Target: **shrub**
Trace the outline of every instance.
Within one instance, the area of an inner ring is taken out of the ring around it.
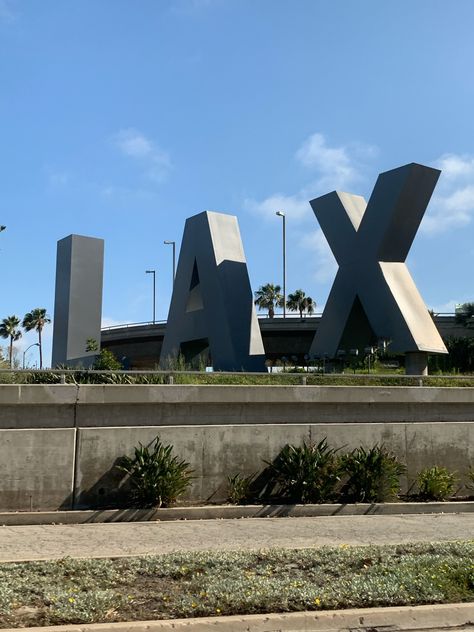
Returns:
[[[382,445],[376,445],[369,449],[361,447],[341,457],[341,467],[346,476],[342,491],[343,499],[347,502],[383,502],[395,498],[400,490],[400,476],[406,472],[405,466],[390,452]]]
[[[227,476],[228,486],[228,499],[231,504],[242,504],[251,500],[252,498],[251,486],[255,478],[255,474],[245,476],[239,473],[238,473],[233,476]]]
[[[123,368],[121,363],[109,349],[103,348],[95,360],[92,368],[95,370],[112,370],[110,371],[120,370]]]
[[[328,447],[326,439],[322,439],[318,444],[304,443],[301,447],[287,444],[273,462],[268,463],[273,486],[277,485],[279,495],[290,502],[299,503],[323,503],[333,499],[335,486],[339,479],[339,464],[336,455],[337,450]]]
[[[418,484],[420,492],[420,496],[425,500],[444,500],[453,494],[455,485],[457,481],[457,474],[449,471],[446,467],[438,466],[423,469],[418,475]]]
[[[118,468],[129,475],[129,479],[132,489],[131,493],[133,502],[136,506],[145,507],[157,507],[170,505],[187,490],[192,478],[192,472],[189,468],[189,463],[172,455],[173,447],[170,445],[164,446],[157,436],[151,449],[140,443],[138,447],[134,447],[134,457],[124,456]]]

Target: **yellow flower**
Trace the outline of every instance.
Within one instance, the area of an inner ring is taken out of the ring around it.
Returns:
[[[216,608],[216,613],[220,614],[221,612],[222,611],[218,608]]]
[[[74,603],[75,601],[76,600],[72,597],[71,597],[67,600],[71,603]]]
[[[194,602],[191,604],[193,608],[197,607],[197,604]]]
[[[318,606],[319,606],[321,602],[319,598],[317,596],[314,600],[314,603]]]

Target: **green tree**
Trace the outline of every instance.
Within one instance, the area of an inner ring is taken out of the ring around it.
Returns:
[[[23,319],[22,324],[23,328],[27,331],[36,330],[38,334],[40,365],[40,369],[43,369],[42,352],[42,332],[45,325],[50,323],[51,321],[46,312],[46,308],[36,308],[26,314]]]
[[[466,337],[449,337],[445,342],[449,354],[447,360],[448,367],[457,371],[464,373],[472,373],[474,369],[474,338],[464,336]]]
[[[283,307],[284,303],[284,298],[281,292],[281,286],[268,283],[261,286],[255,293],[255,297],[254,304],[261,310],[268,309],[268,317],[273,319],[276,307]]]
[[[22,332],[18,329],[20,325],[20,318],[14,315],[5,318],[1,321],[0,326],[0,337],[6,339],[10,339],[9,348],[9,362],[10,368],[13,368],[13,343],[21,338]]]
[[[107,348],[103,348],[100,352],[95,361],[92,367],[94,370],[115,371],[122,370],[123,367],[121,363],[111,351]]]
[[[94,338],[88,338],[86,342],[86,352],[95,352],[99,351],[99,345],[98,341]]]
[[[301,319],[303,316],[303,312],[306,312],[310,315],[314,313],[316,307],[316,303],[310,296],[306,296],[305,292],[301,289],[297,289],[294,293],[288,295],[288,299],[286,304],[287,308],[291,311],[299,311]]]
[[[474,327],[474,302],[468,302],[457,306],[455,310],[455,321],[460,324],[464,325],[466,327],[470,328]]]

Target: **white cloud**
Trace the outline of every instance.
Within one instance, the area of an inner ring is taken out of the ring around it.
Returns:
[[[268,218],[278,210],[283,210],[294,220],[300,220],[313,217],[309,200],[333,190],[345,190],[354,183],[363,179],[364,162],[376,155],[377,151],[375,147],[359,143],[348,144],[338,147],[329,147],[323,134],[315,133],[308,137],[296,152],[295,157],[297,161],[311,172],[312,177],[311,181],[296,193],[291,195],[286,195],[282,193],[275,193],[260,201],[248,198],[244,202],[244,207],[251,212]]]
[[[168,153],[163,150],[155,143],[138,130],[133,128],[129,128],[121,130],[113,136],[113,140],[114,144],[120,151],[124,155],[140,162],[143,164],[145,175],[151,180],[160,183],[166,178],[171,167],[171,161]]]
[[[70,183],[71,179],[71,175],[69,172],[49,166],[45,167],[48,184],[51,189],[58,189],[66,187]]]
[[[104,316],[102,318],[101,324],[101,328],[103,329],[111,327],[117,327],[121,325],[126,325],[131,323],[131,321],[123,320],[117,320],[110,317]]]
[[[140,188],[133,188],[113,185],[105,184],[99,188],[100,195],[106,200],[112,200],[115,204],[117,200],[128,201],[133,200],[148,201],[154,199],[156,195],[156,192],[148,189]]]
[[[454,300],[456,299],[452,299],[442,304],[438,304],[431,307],[427,306],[431,309],[437,314],[453,314],[457,305],[464,303],[469,302],[469,298],[465,297],[460,299]]]
[[[337,263],[326,239],[321,229],[317,230],[307,234],[300,241],[302,247],[312,252],[313,256],[312,261],[314,261],[315,269],[314,278],[321,283],[325,283],[334,278],[338,268]]]
[[[248,199],[244,200],[244,205],[247,210],[256,214],[269,218],[275,216],[276,211],[283,210],[286,214],[294,219],[300,219],[309,213],[312,213],[308,200],[302,193],[292,196],[288,196],[278,193],[272,195],[260,202],[252,199]]]
[[[303,166],[311,172],[311,181],[294,194],[275,193],[260,201],[249,199],[244,200],[244,207],[253,214],[269,219],[274,217],[276,211],[283,210],[291,221],[289,229],[297,223],[307,226],[305,234],[299,236],[298,245],[303,249],[311,252],[315,268],[314,277],[318,282],[325,283],[333,278],[337,270],[337,264],[322,231],[317,228],[317,223],[308,201],[333,190],[346,190],[354,184],[364,180],[363,174],[367,169],[367,162],[374,158],[378,151],[375,147],[359,143],[354,143],[336,147],[329,146],[323,134],[315,132],[305,140],[295,154],[295,159]]]
[[[303,165],[318,172],[320,186],[327,182],[333,188],[342,188],[352,181],[356,180],[358,176],[357,169],[349,155],[348,148],[344,146],[340,147],[329,147],[323,135],[319,133],[315,133],[308,138],[296,152],[296,158]]]
[[[474,157],[466,155],[445,154],[435,162],[435,166],[442,170],[438,185],[420,229],[425,233],[430,234],[436,234],[468,225],[474,217]]]

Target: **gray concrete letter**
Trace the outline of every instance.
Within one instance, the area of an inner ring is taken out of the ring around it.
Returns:
[[[334,356],[338,349],[358,348],[372,345],[382,338],[391,341],[389,350],[395,352],[447,353],[446,348],[405,264],[405,260],[439,176],[439,170],[413,163],[380,174],[367,205],[363,197],[341,192],[333,192],[313,200],[310,203],[338,263],[339,268],[320,323],[310,350],[310,354]]]
[[[71,235],[59,241],[57,247],[56,281],[53,338],[52,367],[65,364],[71,366],[90,366],[97,352],[86,352],[87,339],[95,339],[100,348],[103,275],[104,241],[100,239],[76,235]]]
[[[216,212],[204,212],[187,219],[184,232],[173,293],[161,355],[161,364],[165,367],[181,353],[187,362],[196,364],[200,359],[206,361],[209,356],[214,369],[233,371],[264,371],[264,350],[254,306],[245,257],[236,217]]]

